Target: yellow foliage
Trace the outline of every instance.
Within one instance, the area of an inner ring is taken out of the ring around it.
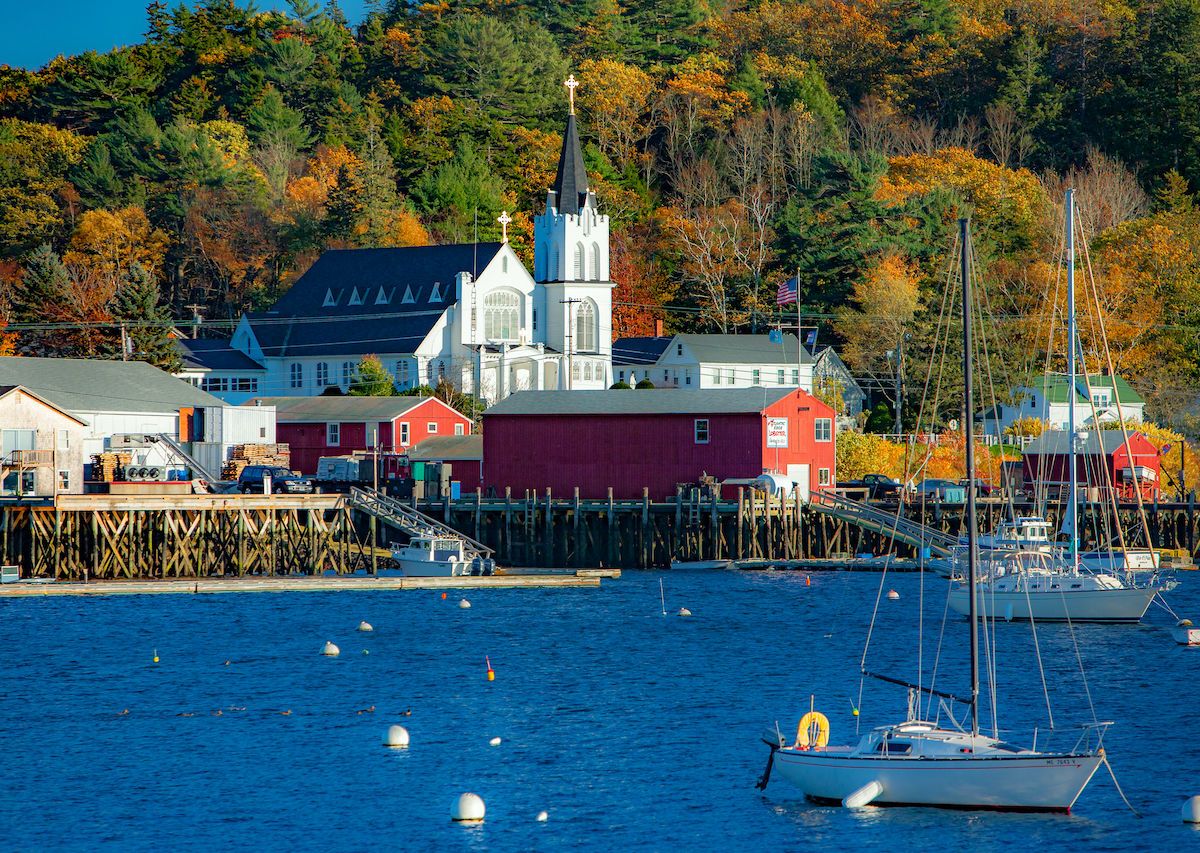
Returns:
[[[1035,438],[1041,435],[1045,429],[1046,425],[1044,421],[1036,417],[1030,416],[1025,416],[1017,419],[1008,427],[1004,431],[1005,436]]]
[[[836,470],[840,480],[845,481],[860,479],[867,474],[876,473],[899,479],[904,476],[904,447],[875,434],[844,431],[838,433],[836,444]]]
[[[121,280],[132,263],[137,262],[153,275],[160,271],[169,241],[165,232],[152,227],[143,209],[136,205],[111,211],[102,209],[86,211],[80,217],[75,231],[71,238],[69,251],[62,258],[68,265],[81,265],[114,286]]]
[[[306,165],[306,174],[289,181],[285,193],[289,200],[314,212],[320,211],[326,203],[330,190],[336,186],[339,172],[344,164],[352,174],[362,166],[360,158],[343,145],[331,146],[320,146]]]
[[[845,341],[842,356],[848,364],[860,369],[877,369],[884,363],[887,351],[896,348],[907,324],[911,323],[919,305],[919,274],[914,265],[902,255],[891,253],[881,258],[865,275],[854,283],[851,297],[854,306],[839,308],[836,313],[836,328]]]
[[[978,224],[989,228],[1001,238],[1014,246],[1031,247],[1047,233],[1050,205],[1044,187],[1028,169],[1013,170],[980,158],[962,148],[943,148],[930,155],[915,154],[890,158],[888,174],[881,180],[877,196],[881,201],[898,205],[915,196],[922,196],[937,190],[950,190],[971,206],[971,218]]]
[[[579,103],[588,116],[588,124],[596,133],[599,146],[604,153],[620,164],[625,164],[637,155],[637,142],[647,134],[646,118],[653,89],[653,82],[650,76],[635,66],[609,59],[589,60],[580,64]]]

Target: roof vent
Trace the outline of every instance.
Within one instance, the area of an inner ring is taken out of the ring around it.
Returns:
[[[416,302],[416,299],[413,293],[411,286],[406,286],[405,292],[402,298],[402,304],[412,304]]]
[[[323,303],[323,307],[332,307],[337,305],[337,296],[334,295],[332,289],[328,289]]]
[[[439,302],[442,300],[441,289],[441,283],[436,281],[433,285],[430,296],[428,301],[431,303]]]
[[[350,305],[361,305],[365,302],[357,287],[356,286],[353,290],[348,303]]]
[[[387,292],[381,287],[375,300],[375,305],[385,305],[389,304],[394,293],[394,288],[391,292]]]

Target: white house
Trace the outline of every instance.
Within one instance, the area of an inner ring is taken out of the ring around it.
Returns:
[[[807,350],[800,346],[795,335],[774,333],[767,335],[708,334],[679,334],[669,337],[619,339],[613,346],[613,368],[616,381],[632,384],[647,378],[659,387],[701,390],[763,386],[776,387],[798,387],[811,394],[813,387],[813,360]]]
[[[507,242],[507,214],[500,217],[506,235],[502,242],[399,248],[327,251],[266,313],[243,316],[226,347],[181,340],[188,357],[188,376],[224,399],[243,401],[252,396],[312,396],[334,385],[347,390],[363,355],[376,354],[401,388],[446,381],[493,402],[522,389],[604,389],[611,383],[612,283],[609,279],[609,218],[598,210],[595,193],[589,190],[573,109],[568,118],[554,186],[548,191],[544,212],[534,219],[534,274],[530,273]]]
[[[985,435],[1000,437],[1017,419],[1032,417],[1044,421],[1048,430],[1066,430],[1070,413],[1069,398],[1074,400],[1076,426],[1091,426],[1095,420],[1102,423],[1116,422],[1122,415],[1127,422],[1140,422],[1144,417],[1144,401],[1122,377],[1099,374],[1077,377],[1075,393],[1070,395],[1070,382],[1066,375],[1054,374],[1046,377],[1039,386],[1020,386],[1011,391],[1012,404],[997,404],[977,414],[976,419]]]
[[[19,386],[84,425],[78,448],[84,460],[114,447],[114,437],[129,435],[167,436],[212,474],[216,475],[236,444],[275,443],[275,411],[272,407],[248,408],[235,407],[147,363],[80,359],[0,357],[0,386]],[[171,452],[159,440],[149,464],[170,465]]]
[[[82,439],[87,426],[81,419],[73,416],[21,385],[9,386],[0,385],[0,497],[51,497],[60,493],[81,493],[83,489],[83,470]]]

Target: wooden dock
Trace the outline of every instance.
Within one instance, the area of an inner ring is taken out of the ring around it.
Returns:
[[[0,598],[17,598],[59,596],[110,596],[114,595],[327,592],[395,590],[437,590],[543,588],[595,588],[600,586],[602,578],[619,576],[619,572],[595,572],[584,570],[577,573],[531,574],[449,577],[351,576],[292,576],[155,580],[121,580],[88,582],[25,582],[0,585]]]

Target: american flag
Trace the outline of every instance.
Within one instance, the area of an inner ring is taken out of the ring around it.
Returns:
[[[776,299],[777,305],[782,305],[796,303],[798,299],[797,292],[797,278],[794,277],[781,283],[778,288]]]

